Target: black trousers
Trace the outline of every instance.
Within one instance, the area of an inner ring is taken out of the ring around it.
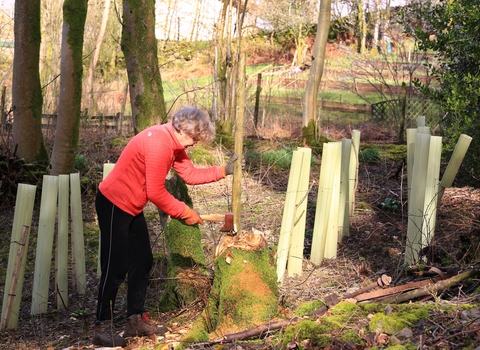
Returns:
[[[99,190],[95,202],[101,236],[101,247],[100,251],[101,275],[98,293],[96,320],[99,321],[112,319],[116,296],[120,285],[124,282],[128,272],[127,287],[127,317],[133,314],[140,314],[145,312],[145,303],[148,281],[153,262],[153,258],[146,221],[143,213],[133,216],[118,208],[105,197]]]

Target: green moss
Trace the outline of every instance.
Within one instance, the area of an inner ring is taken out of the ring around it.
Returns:
[[[357,202],[355,206],[356,210],[366,210],[371,211],[372,209],[372,208],[368,203],[364,202]]]
[[[199,290],[204,291],[210,287],[209,276],[208,270],[204,268],[207,262],[201,243],[201,236],[202,234],[197,225],[193,226],[186,225],[182,220],[172,219],[166,226],[164,232],[168,250],[168,270],[167,274],[169,278],[166,283],[162,294],[158,303],[158,308],[162,311],[173,310],[183,306],[188,305],[197,299],[200,293]]]
[[[215,138],[215,142],[221,145],[225,148],[229,150],[235,149],[234,148],[235,142],[234,137],[223,133],[218,133],[218,131]]]
[[[359,162],[364,163],[375,163],[379,162],[382,158],[381,154],[379,149],[375,147],[369,147],[362,150],[358,153]]]
[[[197,164],[204,164],[208,166],[210,166],[214,165],[214,158],[213,154],[209,151],[201,147],[196,147],[192,149],[191,149],[189,153],[189,156],[192,161]]]
[[[211,326],[214,330],[221,324],[233,324],[239,327],[248,328],[267,321],[277,314],[278,302],[278,286],[276,280],[276,273],[267,249],[256,251],[247,251],[239,249],[234,249],[229,252],[233,257],[230,263],[226,262],[225,253],[215,260],[215,276],[209,306],[209,315],[218,315],[216,319],[211,320]]]
[[[358,335],[358,331],[355,329],[346,329],[342,331],[339,334],[336,339],[340,342],[345,343],[351,343],[359,345],[364,343],[364,340]]]
[[[368,313],[383,312],[385,307],[386,306],[381,304],[375,303],[366,303],[360,305],[363,311],[367,312]]]
[[[302,127],[302,138],[304,143],[312,148],[312,154],[316,156],[320,156],[323,151],[323,144],[332,141],[323,135],[320,135],[317,140],[316,133],[316,128],[315,121],[311,120],[307,127]]]
[[[209,335],[207,331],[204,322],[204,315],[202,314],[193,324],[191,329],[186,336],[182,338],[182,342],[176,347],[176,350],[180,350],[188,348],[193,343],[201,342],[205,342],[209,341]]]
[[[312,348],[321,348],[326,346],[332,343],[333,339],[332,330],[327,327],[323,324],[319,323],[309,320],[303,320],[297,324],[286,328],[282,337],[282,348],[285,348],[290,341],[293,340],[300,342],[309,338]]]
[[[406,158],[407,154],[407,145],[403,144],[386,144],[384,145],[385,149],[385,153],[388,159],[389,159],[396,161],[400,161]]]
[[[126,146],[129,140],[130,139],[127,139],[122,137],[118,137],[111,140],[110,141],[110,145],[114,147],[122,147]]]
[[[189,268],[195,266],[206,266],[206,259],[201,244],[196,244],[200,242],[202,234],[197,225],[191,226],[187,225],[181,220],[172,219],[166,226],[164,232],[166,241],[168,242],[169,258],[169,262],[173,264],[172,266]],[[177,237],[182,237],[182,239],[173,239]]]
[[[314,311],[320,307],[326,305],[320,301],[316,300],[315,301],[311,301],[303,303],[299,306],[295,312],[295,316],[303,316],[309,314],[309,313]]]
[[[416,323],[419,319],[414,312],[392,312],[391,314],[387,315],[380,313],[375,314],[370,321],[369,328],[371,332],[380,332],[390,334],[394,334],[398,332],[402,329],[406,327],[410,327]]]
[[[362,310],[361,309],[357,304],[355,304],[348,302],[340,302],[330,309],[330,314],[333,315],[339,315],[350,314],[354,312],[358,312]]]

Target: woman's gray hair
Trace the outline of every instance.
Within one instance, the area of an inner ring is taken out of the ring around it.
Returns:
[[[177,132],[183,131],[187,135],[197,141],[200,141],[208,143],[214,140],[215,134],[215,128],[206,114],[200,110],[193,106],[186,106],[178,110],[172,117],[172,125]]]

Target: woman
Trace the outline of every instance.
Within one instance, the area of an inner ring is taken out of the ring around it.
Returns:
[[[100,255],[102,272],[99,287],[95,327],[96,331],[95,339],[103,345],[121,345],[124,340],[113,336],[105,343],[104,329],[105,321],[112,319],[116,295],[128,272],[127,311],[127,322],[124,337],[137,336],[146,336],[165,333],[165,327],[158,327],[150,322],[144,305],[148,281],[153,259],[147,226],[142,210],[149,200],[162,211],[174,218],[183,219],[187,225],[202,224],[202,220],[197,212],[172,196],[165,188],[166,176],[172,167],[188,185],[202,184],[220,180],[233,173],[233,166],[239,155],[234,155],[227,164],[205,168],[195,168],[185,150],[200,141],[211,142],[215,135],[215,129],[207,116],[195,107],[184,107],[175,114],[170,123],[153,126],[144,130],[132,138],[122,152],[114,167],[109,174],[100,184],[96,199],[96,208],[101,235],[101,250]]]

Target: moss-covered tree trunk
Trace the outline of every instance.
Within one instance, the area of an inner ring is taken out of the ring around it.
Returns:
[[[130,96],[134,129],[135,133],[145,129],[154,124],[158,124],[167,122],[167,118],[161,77],[158,63],[157,48],[157,41],[155,35],[155,0],[149,0],[141,1],[135,0],[123,0],[123,18],[122,41],[121,45],[126,61],[130,92]]]
[[[206,259],[201,242],[202,234],[198,225],[190,226],[186,225],[182,220],[172,219],[165,225],[164,230],[165,238],[167,249],[167,281],[165,285],[164,292],[160,297],[159,306],[159,310],[173,310],[187,306],[198,299],[206,301],[211,283],[210,274],[206,268]],[[185,183],[173,170],[166,182],[165,187],[174,197],[184,202],[192,208],[192,200],[188,193],[188,189]],[[161,218],[161,222],[165,222],[168,218],[159,208],[159,213]]]
[[[54,175],[71,173],[74,169],[74,163],[78,145],[82,90],[83,64],[82,59],[84,30],[87,12],[87,0],[65,0],[63,8],[63,27],[62,36],[61,61],[60,90],[57,121],[54,145],[51,160],[51,174]]]
[[[210,273],[206,267],[207,262],[202,248],[201,239],[202,234],[200,230],[197,226],[188,226],[182,220],[172,219],[166,226],[164,232],[168,250],[167,265],[167,281],[165,285],[164,291],[160,298],[159,305],[160,310],[173,310],[185,307],[191,304],[197,300],[206,300],[211,283]]]
[[[47,160],[48,156],[44,144],[41,126],[41,119],[43,99],[39,75],[39,58],[41,38],[40,31],[40,0],[29,1],[17,0],[15,4],[15,13],[14,32],[15,40],[13,70],[12,95],[14,110],[14,127],[13,134],[18,156],[29,161],[37,159]]]

